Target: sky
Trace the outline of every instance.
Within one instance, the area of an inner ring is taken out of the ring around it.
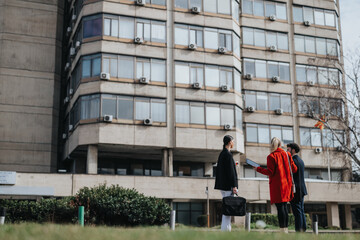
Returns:
[[[357,48],[360,48],[360,0],[338,0],[340,4],[340,16],[342,35],[344,54],[345,55]]]

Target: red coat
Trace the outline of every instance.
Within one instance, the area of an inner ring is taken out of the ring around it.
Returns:
[[[258,167],[256,170],[260,173],[269,176],[270,198],[271,204],[275,203],[288,202],[294,197],[294,193],[292,191],[292,181],[291,174],[289,170],[289,166],[288,159],[286,155],[287,154],[289,155],[290,161],[291,166],[293,173],[297,172],[297,167],[294,163],[290,153],[285,152],[283,149],[279,148],[267,156],[267,168]]]

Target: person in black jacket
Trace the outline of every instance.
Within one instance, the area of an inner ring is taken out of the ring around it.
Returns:
[[[216,170],[215,189],[220,190],[223,198],[229,196],[233,193],[237,193],[238,183],[236,168],[235,163],[233,159],[232,154],[230,151],[234,145],[233,137],[229,135],[225,135],[223,139],[223,149],[218,158],[217,166]],[[231,216],[222,215],[222,219],[221,230],[224,231],[231,231]]]
[[[304,179],[304,172],[305,166],[303,160],[296,154],[300,152],[300,147],[295,143],[287,144],[287,151],[292,154],[293,160],[299,170],[293,174],[296,190],[294,197],[290,202],[295,219],[295,228],[296,232],[306,232],[306,217],[304,211],[304,196],[307,195],[307,191]]]

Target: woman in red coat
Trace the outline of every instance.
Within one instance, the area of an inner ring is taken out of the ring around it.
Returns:
[[[271,141],[272,152],[268,155],[267,160],[267,168],[257,167],[255,170],[260,173],[269,176],[270,198],[271,204],[275,203],[278,213],[279,226],[282,231],[287,233],[288,221],[288,216],[287,203],[291,201],[294,196],[292,189],[292,177],[290,172],[289,159],[293,174],[297,171],[297,167],[294,163],[292,159],[291,154],[284,151],[281,147],[281,142],[278,138],[274,137]]]

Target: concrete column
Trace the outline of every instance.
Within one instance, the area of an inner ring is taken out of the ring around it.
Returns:
[[[96,145],[88,145],[87,158],[86,170],[87,174],[97,174],[98,162],[98,146]]]
[[[267,201],[267,212],[271,214],[275,214],[276,216],[277,212],[277,209],[275,204],[270,204],[270,201]]]
[[[328,227],[340,227],[339,209],[338,204],[339,203],[333,202],[327,202],[326,205],[327,213],[327,217]]]
[[[168,174],[169,171],[168,164],[168,151],[167,149],[163,149],[162,152],[162,170],[163,176],[168,176],[169,172]]]
[[[173,149],[168,149],[168,176],[171,177],[173,176]]]
[[[213,163],[205,163],[205,175],[211,177],[213,176]]]
[[[345,228],[348,229],[352,229],[352,220],[351,209],[351,205],[345,205]]]

